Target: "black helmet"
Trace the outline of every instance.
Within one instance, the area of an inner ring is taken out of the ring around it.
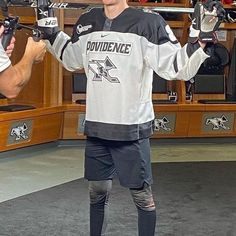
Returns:
[[[210,57],[206,59],[202,65],[201,66],[198,72],[200,74],[224,74],[224,66],[226,66],[229,62],[229,57],[230,59],[229,52],[225,46],[223,44],[219,43],[208,43],[204,49],[207,54],[211,56]]]
[[[226,17],[225,21],[231,23],[235,23],[236,21],[236,10],[230,9],[226,9]]]

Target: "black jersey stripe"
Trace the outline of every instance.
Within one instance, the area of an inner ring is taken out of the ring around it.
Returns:
[[[84,130],[85,135],[88,135],[92,137],[98,137],[104,139],[113,140],[120,141],[118,140],[132,141],[140,139],[150,137],[153,133],[154,127],[154,123],[155,122],[151,121],[141,124],[124,125],[120,124],[111,124],[98,122],[90,121],[86,120],[85,123],[85,132]]]
[[[64,51],[67,46],[71,41],[72,40],[67,40],[67,41],[63,47],[61,51],[60,60],[62,60]]]

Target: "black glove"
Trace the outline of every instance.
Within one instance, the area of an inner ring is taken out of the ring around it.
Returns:
[[[220,23],[224,20],[225,16],[225,11],[220,1],[214,0],[207,0],[205,3],[197,2],[194,8],[194,12],[192,16],[192,24],[190,27],[189,41],[193,43],[194,43],[198,40],[205,43],[210,42],[217,42],[217,37],[216,32],[219,28]]]
[[[57,21],[57,17],[54,16],[54,13],[52,8],[49,8],[50,2],[47,0],[38,0],[37,3],[37,28],[41,33],[40,38],[43,39],[47,39],[51,42],[55,37],[59,31],[58,23]]]

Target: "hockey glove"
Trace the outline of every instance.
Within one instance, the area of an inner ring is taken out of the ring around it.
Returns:
[[[51,43],[51,45],[53,40],[54,42],[55,37],[59,31],[60,31],[58,26],[57,17],[54,16],[54,13],[52,8],[49,8],[50,2],[47,0],[38,0],[37,3],[37,28],[41,33],[40,38],[49,40]]]
[[[225,16],[225,11],[220,1],[216,0],[207,0],[205,3],[197,2],[194,8],[194,12],[192,16],[192,24],[190,27],[189,41],[193,43],[194,43],[198,40],[199,40],[204,43],[211,42],[217,42],[217,37],[216,32],[219,28],[220,23],[224,20]]]

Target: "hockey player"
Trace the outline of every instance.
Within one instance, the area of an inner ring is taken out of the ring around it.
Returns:
[[[81,15],[74,27],[73,33],[71,37],[59,30],[55,23],[56,18],[38,19],[38,26],[44,33],[48,49],[63,65],[67,70],[72,71],[84,68],[87,78],[86,112],[85,131],[87,138],[85,153],[85,177],[89,182],[90,204],[90,236],[96,236],[105,235],[107,222],[108,202],[113,176],[117,174],[121,185],[129,189],[138,213],[138,228],[139,236],[151,236],[155,235],[156,211],[151,188],[152,180],[149,139],[153,132],[153,126],[154,114],[152,100],[152,87],[153,71],[166,80],[189,80],[196,74],[200,66],[208,56],[203,50],[207,42],[217,41],[215,33],[224,15],[224,10],[219,1],[209,1],[203,4],[196,4],[190,34],[189,43],[182,47],[165,21],[159,14],[147,12],[129,7],[126,0],[103,0],[104,8],[94,8]]]

